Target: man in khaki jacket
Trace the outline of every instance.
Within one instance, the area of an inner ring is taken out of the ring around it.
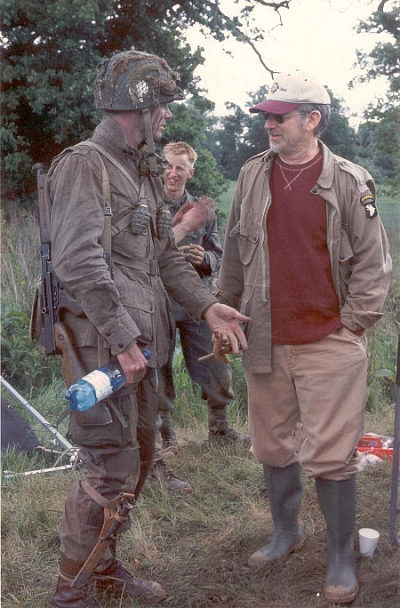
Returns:
[[[362,168],[331,153],[318,138],[328,124],[330,113],[330,98],[325,88],[300,72],[277,76],[265,101],[249,110],[264,113],[271,148],[247,161],[240,173],[229,219],[216,294],[220,301],[235,307],[252,318],[245,330],[249,348],[243,355],[249,402],[249,424],[253,453],[263,465],[274,525],[274,533],[269,543],[250,556],[250,567],[266,567],[294,551],[302,544],[304,537],[298,522],[302,493],[300,464],[307,475],[315,478],[318,498],[327,526],[328,566],[324,591],[327,601],[345,604],[355,598],[358,588],[354,563],[353,530],[355,518],[355,474],[359,468],[356,447],[362,433],[366,394],[367,353],[365,331],[380,318],[389,283],[391,264],[386,237],[375,204],[375,187],[371,176]],[[299,444],[296,426],[301,421],[305,439]]]
[[[176,248],[170,226],[170,216],[164,202],[154,154],[154,140],[160,141],[166,122],[172,117],[167,103],[183,97],[176,83],[177,74],[158,56],[127,50],[101,62],[95,84],[96,107],[106,113],[90,139],[66,150],[54,160],[48,174],[47,189],[52,206],[51,233],[54,268],[61,283],[82,308],[81,317],[66,312],[62,319],[72,334],[79,358],[89,373],[109,354],[117,359],[127,378],[127,385],[111,398],[82,413],[72,413],[68,436],[81,447],[80,454],[83,464],[83,480],[74,483],[66,499],[64,514],[59,529],[61,544],[60,574],[52,605],[58,608],[86,608],[99,605],[90,593],[88,583],[94,581],[100,590],[109,589],[142,601],[159,602],[167,595],[158,583],[136,579],[115,559],[115,536],[104,545],[98,542],[103,523],[110,515],[117,522],[141,490],[153,458],[157,397],[156,369],[166,363],[173,327],[168,300],[168,293],[189,310],[194,317],[206,319],[217,338],[215,352],[218,357],[220,340],[228,341],[237,353],[239,344],[246,348],[246,341],[237,321],[247,318],[217,301],[202,284],[197,274]],[[105,218],[111,205],[112,215],[111,266],[103,246]],[[141,352],[145,345],[153,352],[148,362]],[[181,222],[191,221],[188,215]]]

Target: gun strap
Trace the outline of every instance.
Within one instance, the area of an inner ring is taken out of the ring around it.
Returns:
[[[111,196],[110,180],[106,168],[100,156],[102,171],[102,186],[104,205],[104,227],[100,242],[100,243],[109,259],[106,259],[111,273],[111,235],[112,219]]]
[[[104,258],[112,276],[111,236],[112,224],[111,191],[109,177],[103,161],[99,154],[102,170],[102,187],[104,203],[104,227],[100,243],[104,252]],[[106,365],[110,359],[110,351],[104,339],[98,334],[98,366],[100,367]]]
[[[112,509],[116,509],[115,501],[119,499],[119,495],[115,500],[110,501],[106,499],[86,480],[82,480],[81,483],[82,488],[96,503],[100,505],[104,508]]]

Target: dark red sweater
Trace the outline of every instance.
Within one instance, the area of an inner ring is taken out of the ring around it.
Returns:
[[[268,212],[267,221],[268,246],[269,252],[272,336],[272,342],[278,344],[299,344],[311,342],[322,338],[341,326],[338,299],[334,288],[327,244],[327,228],[326,203],[321,197],[309,193],[317,181],[322,169],[322,153],[304,165],[289,165],[276,157],[272,170],[270,181],[272,197],[272,205]]]

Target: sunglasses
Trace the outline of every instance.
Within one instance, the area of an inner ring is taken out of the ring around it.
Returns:
[[[266,121],[270,118],[271,118],[276,122],[281,125],[285,120],[298,115],[304,114],[300,112],[292,114],[284,114],[280,115],[266,112],[267,113],[263,113]]]

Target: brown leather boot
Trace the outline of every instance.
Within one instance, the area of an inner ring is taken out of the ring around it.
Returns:
[[[249,435],[241,434],[230,427],[227,427],[226,429],[219,431],[209,431],[208,440],[214,443],[221,443],[242,442],[246,444],[250,444],[250,439]]]
[[[170,411],[160,410],[159,414],[161,421],[160,431],[162,442],[162,448],[164,452],[177,453],[179,448],[179,446],[174,428]]]
[[[90,596],[88,584],[78,587],[71,587],[72,580],[59,576],[56,591],[51,602],[51,606],[55,608],[100,608],[100,606],[94,598]]]
[[[111,560],[101,572],[96,570],[92,576],[98,590],[114,593],[121,595],[125,595],[133,599],[146,603],[158,603],[163,601],[166,597],[166,593],[159,583],[147,580],[133,578],[129,571],[123,567],[121,563],[117,560]]]
[[[215,406],[208,403],[208,421],[209,431],[208,438],[209,442],[216,444],[228,444],[234,442],[241,442],[246,444],[250,444],[250,439],[249,435],[244,435],[239,433],[229,426],[228,420],[227,405],[221,406]]]
[[[164,484],[168,491],[175,491],[192,492],[192,487],[190,483],[183,480],[176,476],[163,459],[158,459],[154,461],[151,470],[151,477],[154,479],[158,479]]]

